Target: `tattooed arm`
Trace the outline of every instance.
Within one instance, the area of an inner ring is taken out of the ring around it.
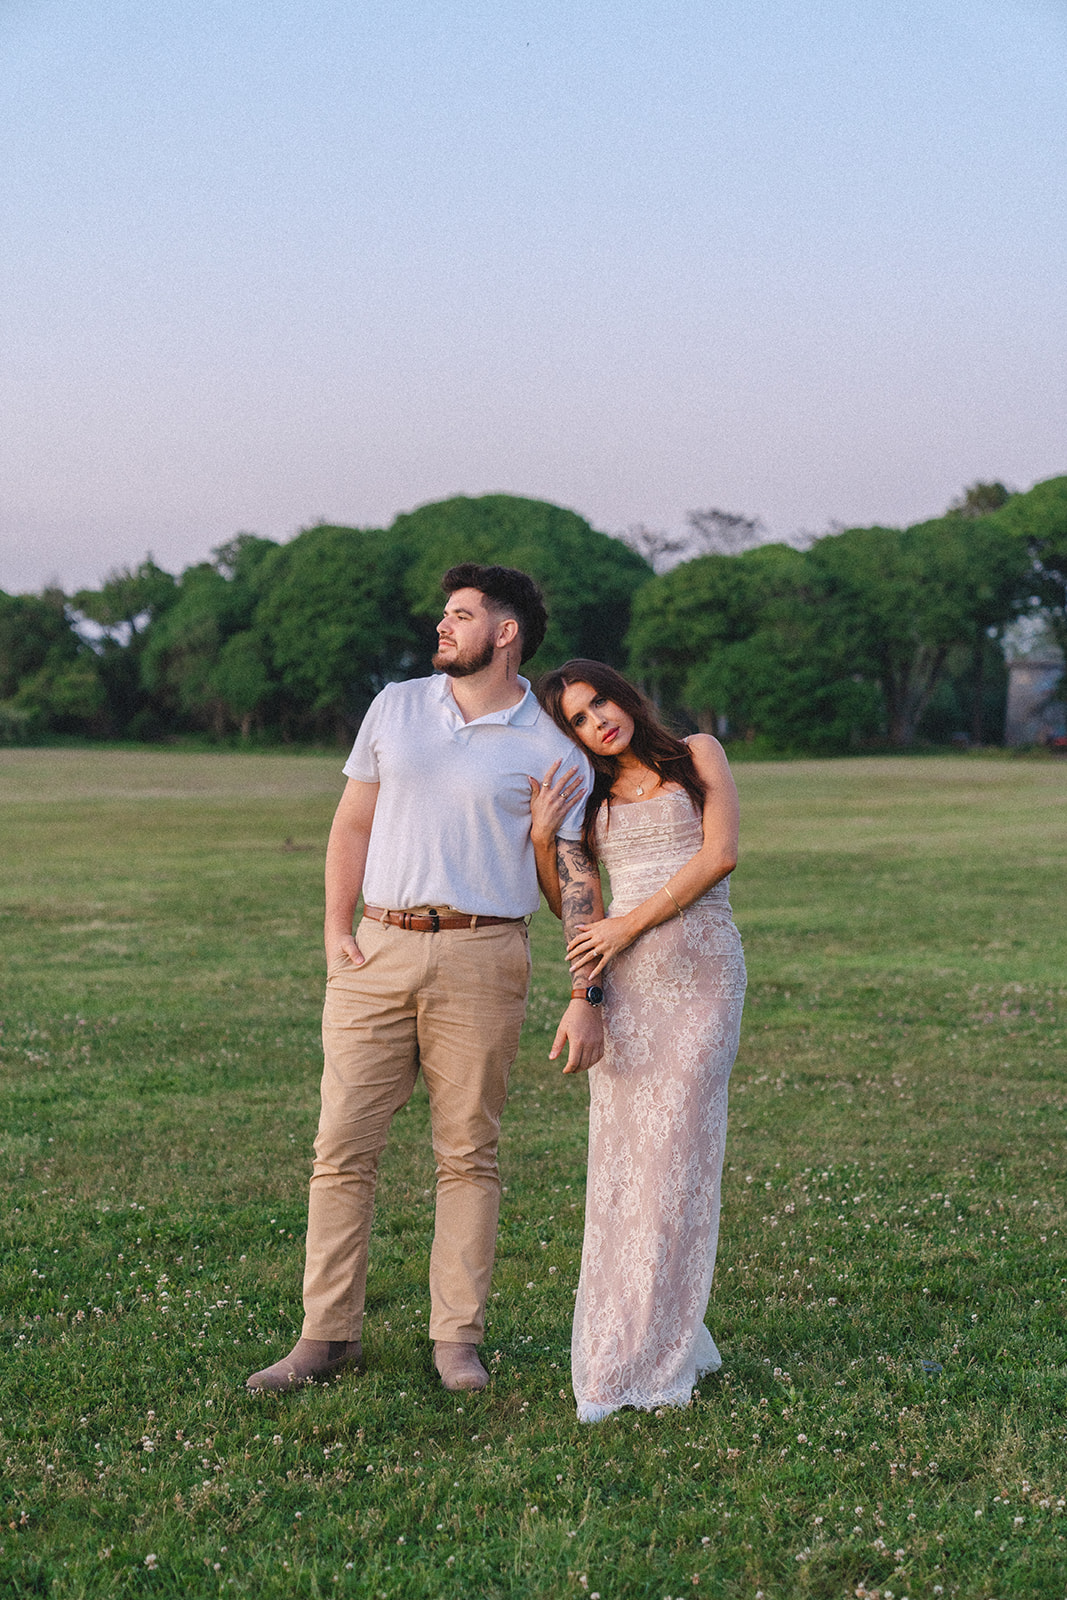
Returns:
[[[562,761],[558,759],[545,775],[540,784],[530,774],[531,802],[531,840],[534,850],[538,881],[547,903],[557,918],[561,917],[560,883],[557,866],[557,833],[582,789],[582,778],[578,767],[571,767],[556,781]]]
[[[557,869],[559,879],[564,937],[569,942],[576,936],[578,925],[604,916],[598,870],[585,853],[580,842],[558,839],[557,844]],[[569,1050],[564,1073],[587,1070],[599,1060],[603,1052],[603,1027],[600,1012],[582,998],[570,1002],[558,1028],[549,1057],[551,1061],[558,1058],[566,1041]],[[584,983],[596,957],[572,966],[572,978],[576,987]]]

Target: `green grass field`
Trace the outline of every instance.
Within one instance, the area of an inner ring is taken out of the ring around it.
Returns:
[[[968,1597],[1067,1596],[1067,1220],[1064,1213],[1067,765],[970,757],[742,765],[743,852],[732,890],[752,981],[732,1097],[719,1264],[708,1319],[725,1360],[688,1410],[577,1425],[569,1388],[569,1324],[581,1237],[586,1089],[545,1059],[566,984],[557,931],[545,912],[535,921],[535,984],[501,1150],[506,1193],[487,1349],[494,1380],[482,1396],[446,1396],[431,1373],[426,1336],[431,1171],[423,1096],[398,1116],[383,1171],[370,1282],[366,1374],[288,1397],[248,1397],[244,1376],[288,1347],[298,1328],[306,1181],[317,1109],[321,856],[340,781],[339,757],[7,750],[0,752],[0,997],[3,1366],[0,1375],[0,1595],[83,1596],[709,1597]]]

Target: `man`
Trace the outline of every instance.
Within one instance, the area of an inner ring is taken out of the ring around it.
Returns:
[[[325,940],[327,960],[322,1107],[310,1189],[302,1337],[287,1357],[247,1379],[252,1390],[286,1390],[359,1364],[369,1241],[378,1162],[393,1114],[409,1099],[421,1066],[427,1084],[437,1175],[435,1233],[430,1262],[431,1336],[437,1372],[447,1390],[483,1389],[489,1378],[478,1356],[496,1241],[500,1188],[497,1159],[500,1118],[523,1019],[530,964],[525,920],[539,902],[530,830],[530,782],[561,760],[561,769],[589,766],[541,708],[517,668],[541,644],[547,620],[541,593],[526,573],[466,563],[447,572],[441,585],[448,596],[432,664],[444,675],[388,685],[369,709],[344,770],[348,779],[333,822],[327,851]],[[600,910],[599,882],[580,845],[584,790],[569,809],[557,841],[565,937]],[[550,1053],[554,1060],[567,1045],[566,1072],[589,1069],[604,1046],[596,988],[586,989],[580,971]],[[366,901],[356,940],[352,920],[361,891]]]

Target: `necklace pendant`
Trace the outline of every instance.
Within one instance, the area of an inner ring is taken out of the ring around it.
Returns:
[[[642,784],[636,787],[636,794],[639,796],[643,796],[644,792],[644,788]]]

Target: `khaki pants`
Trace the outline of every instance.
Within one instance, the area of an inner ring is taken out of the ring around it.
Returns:
[[[430,1262],[431,1339],[472,1344],[481,1341],[495,1249],[500,1190],[497,1151],[501,1116],[524,1013],[530,966],[527,932],[523,923],[423,934],[363,918],[355,935],[366,964],[357,968],[344,959],[329,971],[323,1022],[324,1062],[321,1112],[310,1191],[304,1294],[303,1337],[334,1341],[360,1339],[377,1171],[393,1114],[411,1098],[420,1066],[428,1088],[437,1179],[435,1233]]]

